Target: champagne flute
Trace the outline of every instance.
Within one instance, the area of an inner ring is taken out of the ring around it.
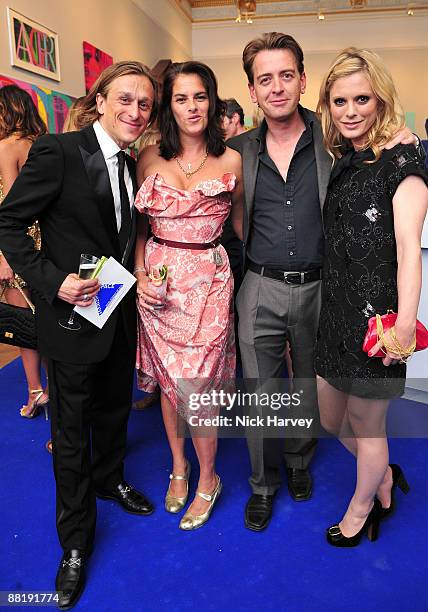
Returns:
[[[91,279],[99,262],[99,258],[95,256],[87,254],[81,254],[80,258],[79,271],[79,278],[86,280]],[[77,331],[81,329],[81,323],[74,321],[75,313],[74,308],[70,314],[68,320],[59,320],[58,322],[60,326],[66,329],[73,331]]]
[[[156,293],[156,297],[163,303],[153,305],[153,309],[160,309],[164,308],[166,299],[167,283],[167,267],[164,265],[160,267],[151,267],[150,269],[149,278],[151,282],[150,288]]]

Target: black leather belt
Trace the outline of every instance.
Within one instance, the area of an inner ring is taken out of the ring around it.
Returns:
[[[282,281],[288,284],[302,284],[322,279],[322,269],[320,268],[301,272],[293,271],[284,271],[265,267],[255,263],[249,262],[248,268],[252,271],[263,276],[273,279]]]

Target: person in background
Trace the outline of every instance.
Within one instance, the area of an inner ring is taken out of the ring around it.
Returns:
[[[84,116],[81,111],[84,106],[85,96],[82,96],[73,101],[73,102],[69,108],[67,115],[64,122],[62,132],[65,133],[73,131],[77,131],[87,126],[86,122],[83,120]]]
[[[150,393],[146,393],[143,398],[134,402],[132,407],[136,410],[145,410],[160,403],[160,389],[157,385],[156,388]],[[139,156],[147,146],[159,144],[161,136],[158,126],[156,124],[145,131],[145,132],[140,139],[139,146]]]
[[[321,85],[318,110],[321,114],[325,146],[335,163],[328,188],[323,214],[326,243],[323,271],[322,301],[315,361],[321,422],[325,429],[337,435],[347,450],[357,458],[357,483],[352,499],[341,521],[327,530],[327,543],[339,547],[356,546],[366,531],[370,540],[376,540],[380,519],[391,514],[394,508],[393,491],[398,486],[407,493],[408,485],[400,466],[390,465],[385,423],[389,400],[403,394],[406,374],[405,362],[415,349],[415,329],[421,286],[421,234],[428,204],[428,176],[414,146],[399,144],[388,150],[384,146],[404,124],[404,117],[390,73],[379,56],[370,50],[350,48],[341,52],[332,63]],[[380,334],[380,340],[367,355],[362,348],[369,318],[389,311],[398,313],[394,327]],[[384,358],[374,357],[380,349]]]
[[[225,131],[225,139],[228,139],[243,133],[246,131],[244,125],[244,111],[237,101],[233,98],[223,100],[226,105],[226,108],[223,120],[223,128]]]
[[[236,303],[236,297],[242,282],[244,267],[244,258],[242,241],[236,235],[232,226],[231,218],[229,217],[224,224],[221,242],[228,255],[234,278],[234,306]],[[226,141],[230,138],[245,132],[244,121],[244,113],[242,108],[234,98],[231,98],[223,100],[226,105],[225,113],[223,119],[223,126]],[[235,315],[235,338],[237,358],[237,363],[241,362],[238,337],[238,313],[235,305],[234,307]]]
[[[139,141],[139,154],[141,154],[144,149],[148,146],[160,143],[160,137],[161,137],[159,129],[156,124],[148,129],[141,137]]]
[[[46,127],[31,97],[26,91],[15,85],[7,85],[0,89],[0,203],[7,195],[25,163],[30,149],[32,145],[38,137],[46,133]],[[41,374],[41,359],[37,350],[21,348],[20,352],[27,382],[28,390],[28,397],[27,402],[20,410],[21,417],[32,418],[44,410],[47,418],[49,395],[42,389]],[[0,254],[0,291],[5,294],[6,301],[12,305],[28,308],[28,305],[21,291],[29,298],[29,292],[26,283],[19,275],[14,273],[4,255]],[[41,244],[40,230],[37,220],[28,230],[29,235],[34,239],[34,249],[40,250]]]

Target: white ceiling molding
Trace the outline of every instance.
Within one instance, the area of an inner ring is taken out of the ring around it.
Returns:
[[[324,15],[339,13],[344,13],[350,15],[366,14],[389,11],[400,12],[407,15],[407,11],[410,7],[415,15],[422,10],[428,9],[428,0],[415,0],[411,2],[404,0],[368,0],[365,6],[358,8],[351,7],[354,0],[288,0],[284,1],[278,0],[257,0],[256,16],[252,20],[279,18],[292,16],[317,15],[321,9]],[[193,24],[219,21],[234,21],[237,15],[237,7],[233,0],[194,0],[191,4],[193,8],[191,12]]]

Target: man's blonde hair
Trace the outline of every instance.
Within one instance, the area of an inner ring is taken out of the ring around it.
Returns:
[[[321,85],[317,111],[321,116],[321,120],[324,137],[324,144],[331,157],[341,157],[341,148],[345,143],[345,139],[333,122],[330,107],[330,94],[333,83],[339,79],[360,72],[364,73],[378,101],[377,115],[375,121],[367,134],[367,141],[363,149],[372,149],[375,155],[375,160],[379,159],[382,147],[390,140],[393,134],[404,125],[404,114],[390,73],[383,61],[377,54],[370,50],[351,47],[342,51],[333,62],[323,80]]]

